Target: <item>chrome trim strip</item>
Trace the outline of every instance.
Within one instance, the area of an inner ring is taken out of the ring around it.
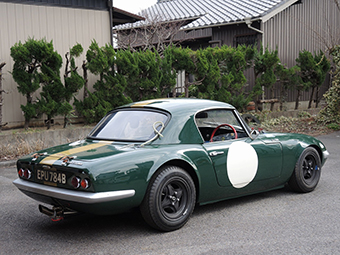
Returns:
[[[14,179],[13,183],[19,190],[24,191],[35,193],[39,195],[43,195],[48,197],[52,197],[58,199],[81,203],[95,203],[108,202],[122,199],[131,197],[135,195],[135,190],[123,190],[119,191],[99,192],[96,193],[80,191],[71,190],[55,187],[48,186],[41,184],[31,182],[23,180],[19,178],[15,180]]]

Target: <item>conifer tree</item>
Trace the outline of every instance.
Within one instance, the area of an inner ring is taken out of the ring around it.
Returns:
[[[334,66],[335,68],[333,72],[333,78],[332,85],[329,89],[324,95],[326,103],[326,107],[320,111],[319,120],[320,121],[326,124],[330,124],[333,125],[338,124],[338,128],[340,124],[340,45],[338,45],[333,47],[331,53],[333,57]]]
[[[277,65],[275,72],[277,74],[281,88],[280,89],[279,104],[280,102],[280,111],[284,110],[283,109],[283,104],[285,101],[287,97],[288,90],[291,90],[296,88],[302,83],[301,78],[299,74],[300,72],[300,68],[296,65],[290,68],[285,67],[284,65],[280,64],[281,65]]]
[[[30,38],[24,43],[20,42],[11,47],[11,57],[13,58],[14,62],[12,74],[13,78],[18,85],[18,91],[25,96],[27,101],[26,105],[21,105],[21,109],[23,110],[25,119],[25,129],[29,127],[29,122],[32,118],[37,117],[36,103],[33,99],[33,95],[36,90],[39,89],[41,83],[45,82],[46,84],[48,74],[43,72],[43,70],[52,74],[51,69],[55,67],[56,62],[56,58],[59,59],[54,51],[52,41],[48,43],[45,39],[37,40]]]
[[[253,47],[248,47],[244,45],[241,45],[236,48],[224,45],[220,48],[216,48],[216,55],[218,59],[221,72],[220,82],[220,86],[218,90],[218,95],[217,100],[226,102],[231,104],[241,111],[248,104],[252,97],[252,93],[250,92],[246,93],[245,89],[247,85],[247,81],[245,76],[244,71],[251,66],[255,51]]]
[[[69,102],[72,98],[74,94],[78,92],[84,85],[85,81],[84,78],[79,75],[77,70],[78,68],[75,63],[75,58],[80,56],[83,51],[83,47],[79,44],[75,44],[65,55],[66,60],[64,78],[64,89],[65,87],[64,94],[65,101],[63,107],[60,111],[64,116],[64,129],[68,125],[69,121],[68,117],[73,109]]]
[[[267,48],[263,52],[263,45],[260,50],[261,51],[255,50],[254,61],[255,84],[253,91],[255,98],[256,109],[258,109],[259,95],[263,94],[263,88],[266,88],[270,90],[273,97],[273,85],[277,82],[277,78],[275,74],[275,68],[279,63],[278,50],[271,51]]]
[[[40,98],[36,104],[36,108],[38,113],[47,115],[47,130],[51,127],[53,117],[63,113],[64,109],[70,105],[64,100],[65,90],[60,77],[60,69],[62,65],[62,59],[60,55],[54,50],[46,63],[42,63],[41,70],[41,78],[40,82],[42,86],[42,90],[40,94]]]
[[[127,85],[125,77],[117,72],[115,67],[116,57],[117,55],[111,45],[107,45],[101,48],[98,45],[96,41],[93,40],[86,55],[87,61],[87,67],[90,72],[96,75],[99,75],[99,80],[92,87],[96,90],[92,93],[88,92],[89,96],[82,102],[75,99],[75,105],[78,112],[87,119],[85,120],[90,123],[98,121],[109,111],[118,106],[131,102],[131,100],[123,94]]]
[[[312,103],[315,91],[316,89],[316,97],[315,99],[316,103],[316,107],[317,107],[320,99],[318,93],[319,89],[325,80],[327,74],[330,68],[330,64],[328,59],[327,59],[321,50],[317,55],[315,52],[314,56],[308,51],[305,50],[301,52],[300,51],[299,56],[296,60],[297,64],[300,69],[300,73],[302,81],[302,85],[305,90],[311,90],[310,98],[308,108],[311,108]]]

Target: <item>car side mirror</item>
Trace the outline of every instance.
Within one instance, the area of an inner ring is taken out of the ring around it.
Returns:
[[[254,129],[253,129],[250,134],[250,137],[253,141],[260,133],[258,130]]]

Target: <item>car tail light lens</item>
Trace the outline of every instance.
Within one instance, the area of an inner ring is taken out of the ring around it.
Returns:
[[[20,168],[18,172],[18,174],[20,177],[24,177],[24,169]]]
[[[83,189],[87,189],[89,187],[89,183],[88,179],[83,179],[81,182],[81,186]]]
[[[27,169],[26,168],[24,172],[24,176],[26,179],[30,179],[31,177],[31,171]]]
[[[74,176],[71,181],[72,185],[75,189],[80,188],[80,187],[84,189],[88,189],[90,186],[90,180],[86,178],[83,179],[79,177],[75,176]]]
[[[29,169],[25,168],[26,169],[20,168],[18,172],[18,174],[21,178],[30,179],[32,175],[31,171]]]
[[[79,188],[80,186],[80,182],[81,182],[80,178],[79,178],[75,176],[73,177],[71,182],[73,187],[75,188]]]

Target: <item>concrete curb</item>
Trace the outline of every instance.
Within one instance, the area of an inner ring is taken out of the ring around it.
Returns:
[[[71,126],[71,127],[64,129],[61,128],[53,130],[36,130],[32,132],[2,132],[0,135],[0,150],[16,152],[17,148],[23,147],[29,150],[27,154],[31,152],[54,146],[71,142],[84,139],[89,133],[93,128],[92,126],[81,127],[77,126]],[[7,167],[12,167],[16,165],[16,160],[9,160],[7,161],[0,161],[0,168]]]
[[[0,168],[10,167],[14,167],[16,165],[16,161],[18,160],[10,160],[8,161],[1,161],[0,164]]]

